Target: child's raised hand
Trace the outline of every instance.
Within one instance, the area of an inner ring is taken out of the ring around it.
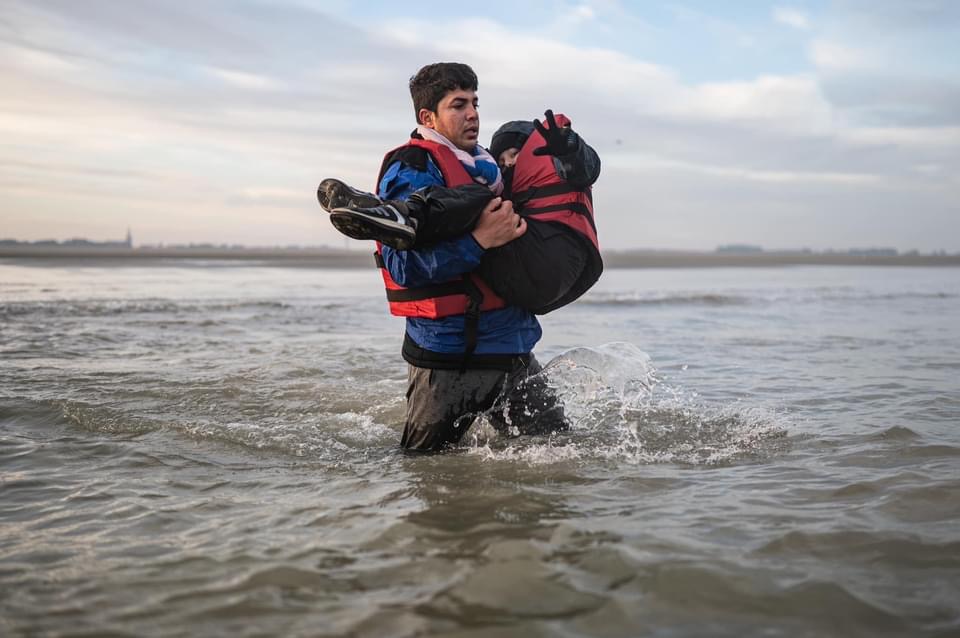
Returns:
[[[569,154],[577,150],[577,136],[569,126],[560,128],[557,124],[552,110],[548,109],[544,113],[548,128],[544,127],[542,122],[536,118],[533,123],[536,129],[544,139],[547,144],[533,150],[533,155],[546,155],[561,156]]]

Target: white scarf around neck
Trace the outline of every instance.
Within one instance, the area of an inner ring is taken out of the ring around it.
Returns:
[[[427,140],[444,145],[452,151],[474,181],[490,188],[497,196],[503,192],[503,183],[499,168],[496,161],[488,151],[478,144],[475,148],[472,155],[456,146],[448,139],[434,129],[422,125],[417,128],[417,133]]]

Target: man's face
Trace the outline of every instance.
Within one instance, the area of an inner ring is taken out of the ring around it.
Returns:
[[[419,114],[421,123],[426,126],[434,129],[448,139],[457,147],[468,152],[472,152],[476,146],[479,133],[478,99],[475,91],[469,90],[457,89],[446,94],[439,102],[435,113],[426,109],[421,109]]]

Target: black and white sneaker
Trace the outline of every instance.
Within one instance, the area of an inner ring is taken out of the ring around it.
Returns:
[[[406,215],[390,202],[381,205],[365,208],[336,208],[330,212],[330,220],[340,233],[355,239],[373,239],[399,250],[409,250],[413,245],[416,238],[416,220]]]
[[[338,208],[349,207],[364,208],[375,207],[382,203],[380,199],[373,194],[355,189],[337,179],[329,178],[323,180],[318,187],[317,196],[321,207],[328,212]]]

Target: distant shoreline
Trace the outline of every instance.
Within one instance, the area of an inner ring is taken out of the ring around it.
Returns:
[[[120,248],[0,246],[0,259],[22,261],[36,260],[98,262],[106,265],[134,261],[143,265],[164,265],[171,261],[210,260],[244,263],[256,262],[261,265],[331,268],[373,268],[372,252],[317,248],[298,249],[189,247],[179,248]],[[835,266],[960,266],[960,255],[862,255],[842,253],[768,252],[741,254],[701,252],[639,250],[608,252],[604,254],[605,267],[612,269],[641,268],[695,268],[795,266],[812,265]]]
[[[243,248],[187,247],[166,248],[154,247],[129,248],[121,247],[115,248],[72,246],[60,246],[56,247],[15,245],[11,246],[0,246],[0,259],[98,262],[119,264],[132,261],[146,265],[162,265],[174,261],[209,260],[243,262],[264,262],[256,265],[276,265],[333,268],[352,268],[373,267],[373,249],[367,252],[328,248],[287,249],[283,248]]]
[[[864,255],[836,253],[767,252],[743,254],[700,252],[643,251],[604,253],[604,261],[606,268],[688,268],[801,266],[805,265],[820,266],[960,266],[960,255]]]

